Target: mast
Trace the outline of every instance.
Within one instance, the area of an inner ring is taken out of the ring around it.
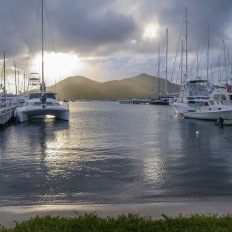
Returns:
[[[44,0],[40,0],[42,1],[42,23],[41,27],[42,33],[41,32],[42,36],[42,77],[41,92],[41,96],[40,101],[41,99],[42,107],[45,108],[46,106],[46,101],[47,97],[45,91],[46,89],[44,79],[44,11],[43,13],[44,9]]]
[[[181,49],[181,86],[182,88],[183,80],[183,61],[184,47],[184,42],[182,38]]]
[[[18,92],[17,90],[17,86],[16,75],[16,64],[14,60],[15,75],[15,82],[16,92],[16,96]]]
[[[208,82],[208,77],[209,63],[209,27],[208,25],[207,32],[207,46],[208,44],[207,49],[207,80]]]
[[[168,95],[167,80],[168,70],[167,66],[168,68],[168,27],[166,30],[166,82],[165,91],[166,97]]]
[[[3,94],[4,92],[3,97],[3,103],[5,103],[6,99],[6,80],[5,75],[6,77],[5,73],[6,75],[5,70],[5,51],[4,54],[4,58],[3,71],[4,85]]]
[[[225,80],[227,80],[227,62],[226,53],[225,42],[223,39],[223,47],[224,55],[224,59],[225,65],[224,63],[225,71]]]
[[[41,24],[42,28],[41,27],[42,31],[42,82],[41,95],[43,96],[45,92],[45,88],[44,77],[44,18],[43,20],[44,16],[43,17],[44,13],[43,11],[44,9],[44,4],[43,0],[41,0],[42,2],[42,26]]]
[[[186,30],[185,41],[186,45],[185,43],[186,47],[186,55],[185,53],[186,57],[186,74],[185,74],[186,76],[186,80],[188,80],[188,20],[187,22],[188,17],[187,12],[188,9],[187,6],[185,11],[186,17],[186,22],[185,20],[186,26]]]
[[[20,92],[19,85],[19,69],[17,70],[18,72],[17,71],[18,76],[17,74],[18,79],[17,83],[18,89],[17,94],[21,93]]]
[[[161,60],[160,55],[160,47],[159,45],[158,56],[158,70],[157,74],[158,78],[158,97],[160,94],[160,64]]]
[[[23,85],[24,85],[23,87],[24,95],[26,91],[25,82],[26,77],[25,76],[25,72],[23,78],[24,78],[23,81]]]

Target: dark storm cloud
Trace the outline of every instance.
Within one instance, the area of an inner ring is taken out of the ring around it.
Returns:
[[[93,56],[106,57],[117,56],[117,59],[108,59],[120,63],[120,55],[124,61],[126,57],[140,56],[144,64],[147,58],[150,66],[151,58],[157,57],[158,46],[162,45],[166,28],[169,28],[169,54],[175,53],[177,46],[184,15],[185,8],[188,7],[188,21],[189,51],[194,54],[199,44],[204,42],[206,31],[209,24],[210,28],[210,47],[211,51],[221,49],[223,39],[228,49],[231,44],[232,34],[232,0],[227,0],[132,0],[45,0],[48,16],[54,39],[56,50],[67,52],[71,51],[79,54],[84,57]],[[41,0],[0,0],[1,5],[0,12],[0,52],[6,51],[8,57],[16,59],[28,52],[38,8]],[[150,40],[144,40],[143,35],[145,25],[152,22],[160,26],[157,37]],[[126,70],[126,61],[123,69]],[[138,62],[136,59],[135,70]],[[131,59],[130,66],[133,66]],[[112,65],[112,67],[117,67],[117,65]],[[146,72],[146,70],[141,70],[141,72]]]
[[[136,24],[131,16],[124,15],[118,12],[108,9],[100,14],[96,14],[96,10],[93,14],[82,9],[79,12],[75,12],[66,19],[62,20],[63,21],[59,20],[58,28],[59,32],[59,37],[64,42],[63,45],[67,49],[71,50],[74,48],[78,49],[78,51],[87,52],[91,53],[96,50],[96,51],[103,46],[107,45],[123,43],[133,32],[136,28]]]
[[[210,26],[210,40],[211,46],[215,47],[219,47],[223,39],[230,39],[226,33],[227,29],[231,27],[232,19],[232,1],[228,0],[224,0],[220,1],[216,0],[164,0],[166,1],[159,0],[154,1],[147,1],[143,4],[144,8],[144,12],[148,15],[152,15],[152,12],[161,25],[169,28],[170,34],[170,41],[175,41],[175,44],[172,44],[174,47],[178,39],[183,19],[184,13],[186,6],[188,9],[188,33],[190,41],[194,43],[199,43],[203,39],[207,29],[208,25]]]
[[[210,25],[211,37],[211,44],[215,45],[224,39],[228,39],[226,32],[231,24],[231,19],[232,1],[228,0],[224,0],[220,1],[216,0],[164,0],[149,0],[143,1],[133,0],[124,2],[113,0],[109,1],[103,0],[46,0],[46,5],[55,40],[60,47],[69,50],[79,50],[87,53],[94,49],[101,51],[101,48],[109,46],[109,52],[115,44],[122,44],[121,49],[132,48],[128,46],[129,40],[134,38],[141,41],[141,29],[139,27],[143,21],[156,21],[164,28],[169,28],[170,34],[170,39],[176,43],[184,14],[185,7],[188,7],[189,34],[191,41],[200,41],[204,36],[208,25]],[[9,0],[7,1],[1,0],[0,19],[1,34],[0,35],[0,46],[1,50],[6,50],[12,55],[20,52],[27,47],[30,41],[39,3],[39,0]],[[135,5],[138,9],[135,13]],[[122,9],[117,6],[123,5]],[[132,49],[136,49],[135,45]]]
[[[1,0],[0,2],[1,6],[0,11],[0,28],[1,32],[0,35],[0,52],[5,51],[9,56],[13,56],[19,53],[24,51],[27,46],[27,41],[30,41],[33,25],[33,21],[35,18],[36,9],[38,5],[38,3],[34,1],[28,0],[22,0],[18,1],[12,0],[7,1]]]

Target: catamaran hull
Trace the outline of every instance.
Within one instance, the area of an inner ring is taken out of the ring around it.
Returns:
[[[230,111],[219,111],[203,112],[205,111],[198,112],[194,112],[188,111],[190,112],[184,112],[183,114],[185,118],[199,119],[206,120],[215,120],[215,121],[221,116],[225,117],[226,118],[232,118],[232,110],[228,110]]]
[[[65,107],[59,106],[61,107],[50,107],[48,106],[44,108],[40,107],[19,107],[15,112],[15,117],[16,117],[18,122],[24,122],[32,118],[36,118],[49,115],[53,116],[57,119],[68,121],[69,121],[69,109]]]

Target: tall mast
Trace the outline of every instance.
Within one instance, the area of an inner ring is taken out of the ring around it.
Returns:
[[[225,42],[223,39],[223,47],[224,55],[224,59],[225,65],[224,63],[225,71],[225,80],[227,80],[227,62],[226,53]]]
[[[158,97],[160,94],[160,64],[161,60],[160,55],[160,47],[159,45],[158,56],[158,70],[157,74],[158,78]]]
[[[23,89],[25,95],[26,90],[25,83],[25,73],[23,77],[24,78],[23,83],[24,84]]]
[[[160,77],[160,47],[159,45],[158,56],[158,69],[157,76]]]
[[[166,83],[165,90],[165,94],[168,95],[167,80],[168,70],[167,66],[168,68],[168,27],[166,30]]]
[[[208,41],[207,46],[208,44],[207,49],[207,80],[208,82],[208,77],[209,63],[209,27],[208,25],[207,32],[207,43]]]
[[[17,93],[18,95],[20,91],[19,86],[19,69],[16,71],[18,71],[17,74],[18,74],[17,78],[18,76],[17,80],[18,78],[17,84],[18,88],[17,89]]]
[[[4,104],[6,100],[6,80],[5,73],[6,75],[5,70],[5,51],[4,54],[4,60],[3,71],[4,85],[3,94],[4,92],[3,99]]]
[[[187,9],[188,9],[187,6],[185,11],[186,17],[186,23],[185,21],[186,25],[186,33],[185,37],[186,47],[186,75],[185,73],[186,77],[186,80],[188,80],[188,23],[187,18],[188,20]]]
[[[181,49],[181,87],[183,83],[183,60],[184,46],[184,42],[182,38]]]
[[[14,60],[15,75],[15,82],[16,92],[16,96],[18,92],[17,90],[17,86],[16,75],[16,64]]]
[[[44,94],[45,90],[44,75],[44,21],[43,17],[45,16],[43,16],[44,12],[43,13],[44,8],[44,4],[43,0],[41,0],[42,2],[42,29],[41,27],[42,31],[42,87],[41,92],[42,90],[42,97]]]

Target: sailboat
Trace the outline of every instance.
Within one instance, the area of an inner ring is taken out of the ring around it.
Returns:
[[[8,102],[7,101],[6,85],[5,70],[5,52],[4,55],[4,63],[3,72],[4,86],[1,85],[1,87],[3,90],[3,92],[1,94],[0,111],[0,125],[4,125],[12,118],[14,114],[15,106],[14,106]]]
[[[43,10],[44,12],[44,0],[41,0],[42,8],[42,63],[42,82],[40,87],[40,91],[32,92],[30,92],[24,105],[20,107],[17,108],[15,112],[15,118],[16,116],[18,122],[24,122],[32,118],[35,118],[47,116],[53,116],[57,119],[68,121],[69,121],[69,108],[67,104],[67,102],[65,102],[61,105],[56,98],[55,93],[50,91],[46,91],[46,87],[44,79],[44,24],[43,19],[44,15]]]
[[[194,111],[199,105],[199,101],[209,100],[210,98],[210,93],[211,89],[210,89],[208,80],[206,80],[201,79],[201,77],[197,77],[196,79],[192,80],[188,80],[188,33],[187,35],[188,29],[187,30],[188,20],[187,9],[186,7],[185,14],[186,33],[185,36],[185,57],[186,61],[185,66],[186,69],[184,74],[185,78],[182,83],[182,77],[183,57],[184,47],[183,41],[182,39],[182,44],[181,65],[181,91],[179,96],[176,102],[171,103],[172,106],[177,114],[183,114],[187,111]],[[208,68],[207,70],[207,79],[208,79]],[[209,33],[208,31],[208,35],[209,37]]]
[[[165,40],[166,54],[166,67],[165,71],[166,75],[165,86],[165,94],[164,96],[160,96],[160,93],[157,94],[159,94],[159,96],[150,100],[149,103],[151,105],[169,105],[170,100],[173,100],[174,98],[174,96],[169,95],[168,92],[168,82],[167,77],[168,69],[167,71],[168,55],[168,27],[166,30]],[[160,61],[161,59],[160,54],[160,50],[159,48],[158,59],[158,92],[161,92],[160,91]]]

